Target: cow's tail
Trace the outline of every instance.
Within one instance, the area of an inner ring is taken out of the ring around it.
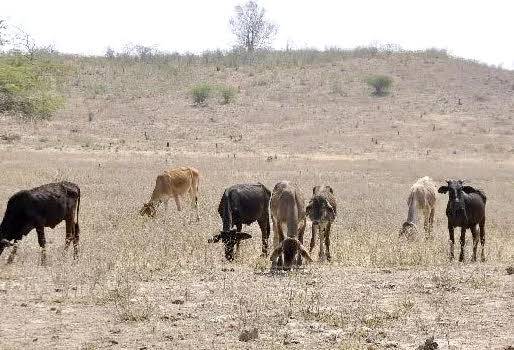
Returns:
[[[75,227],[75,235],[78,236],[80,232],[79,223],[80,202],[81,195],[80,190],[80,188],[78,188],[77,199],[77,209]]]
[[[287,237],[292,238],[297,238],[298,236],[298,225],[299,227],[298,218],[298,207],[297,202],[296,193],[293,193],[293,195],[292,199],[294,202],[294,206],[293,206],[289,208],[289,212],[287,215]]]

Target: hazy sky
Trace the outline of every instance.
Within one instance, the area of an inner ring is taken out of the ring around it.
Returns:
[[[260,4],[266,8],[268,16],[279,25],[279,34],[273,47],[284,48],[287,43],[296,48],[313,47],[321,49],[334,46],[346,48],[373,44],[377,45],[389,43],[397,44],[406,49],[417,49],[433,47],[448,49],[452,54],[514,69],[514,1],[508,0],[355,0],[321,0],[311,1],[289,0],[260,0]],[[199,52],[208,49],[226,49],[232,46],[233,40],[228,21],[238,0],[204,0],[166,1],[148,0],[144,1],[98,0],[79,1],[69,0],[2,0],[0,18],[6,18],[10,24],[21,26],[43,44],[53,44],[59,51],[69,53],[104,54],[107,45],[119,50],[129,43],[153,46],[164,51]]]

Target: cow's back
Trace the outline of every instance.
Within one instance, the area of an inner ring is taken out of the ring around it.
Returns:
[[[174,194],[181,195],[188,192],[192,185],[194,177],[198,177],[200,173],[196,169],[188,167],[182,167],[176,168],[165,172],[169,177],[170,180],[169,183],[171,190]]]
[[[250,224],[268,215],[268,209],[271,193],[262,183],[256,183],[254,184],[240,184],[234,185],[226,189],[223,195],[218,208],[218,212],[223,219],[224,210],[228,204],[234,218],[234,223],[239,222],[243,224]]]

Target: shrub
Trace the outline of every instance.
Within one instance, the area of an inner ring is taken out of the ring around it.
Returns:
[[[392,79],[390,77],[383,75],[375,75],[377,76],[372,76],[367,79],[366,81],[368,85],[374,88],[373,94],[377,96],[381,96],[387,94],[388,90],[392,83]]]
[[[56,93],[56,77],[63,72],[60,67],[49,62],[38,60],[31,60],[18,56],[0,58],[0,113],[7,112],[13,112],[27,118],[44,119],[50,118],[52,114],[62,106],[63,102],[63,98]]]
[[[195,105],[205,105],[210,94],[212,90],[212,88],[209,84],[203,83],[205,84],[200,84],[193,87],[191,91],[192,98]]]
[[[235,89],[231,87],[227,86],[223,86],[219,88],[219,89],[222,100],[222,104],[228,104],[232,101],[234,100],[236,93]]]

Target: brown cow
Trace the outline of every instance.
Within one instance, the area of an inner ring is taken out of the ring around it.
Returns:
[[[181,211],[180,196],[184,196],[187,192],[191,196],[192,206],[196,211],[196,220],[199,221],[198,206],[199,171],[197,169],[190,167],[180,167],[165,172],[162,174],[157,176],[155,186],[150,201],[144,204],[140,211],[140,215],[147,215],[151,217],[155,216],[157,207],[163,202],[167,210],[168,206],[169,197],[173,197],[176,203],[178,211]]]
[[[319,260],[322,261],[326,259],[331,262],[330,245],[330,238],[331,226],[336,217],[337,211],[337,205],[332,187],[328,186],[315,186],[313,189],[313,195],[306,209],[307,215],[312,222],[312,233],[309,253],[310,251],[311,254],[315,246],[316,233],[318,233],[320,243],[319,256]]]
[[[285,270],[290,270],[293,264],[301,265],[303,256],[307,261],[312,262],[312,259],[303,245],[303,239],[306,223],[305,201],[303,196],[297,188],[297,186],[286,181],[283,181],[276,184],[273,190],[271,201],[271,211],[273,226],[274,237],[273,241],[274,245],[274,250],[271,256],[272,268],[282,268]],[[284,224],[286,227],[287,236],[284,235]]]

